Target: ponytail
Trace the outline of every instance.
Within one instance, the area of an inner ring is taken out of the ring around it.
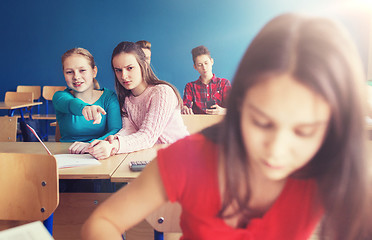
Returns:
[[[93,78],[94,89],[96,90],[100,89],[100,86],[96,78]]]

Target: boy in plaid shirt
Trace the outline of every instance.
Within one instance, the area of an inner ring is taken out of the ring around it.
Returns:
[[[209,50],[204,46],[199,46],[191,50],[195,69],[199,72],[200,76],[198,80],[186,84],[183,97],[183,105],[182,114],[226,114],[227,95],[231,88],[231,83],[226,79],[216,77],[212,72],[212,68],[214,61],[210,54]]]

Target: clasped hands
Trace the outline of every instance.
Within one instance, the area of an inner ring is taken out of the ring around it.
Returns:
[[[69,152],[72,154],[81,154],[88,153],[90,154],[97,159],[100,160],[108,158],[108,157],[116,154],[119,148],[119,142],[117,138],[113,135],[109,135],[105,140],[95,140],[90,143],[82,142],[74,142],[69,148]]]
[[[89,153],[93,156],[99,160],[105,159],[117,153],[119,149],[119,143],[118,139],[114,135],[110,135],[104,140],[95,140],[91,142],[88,148],[88,153]]]

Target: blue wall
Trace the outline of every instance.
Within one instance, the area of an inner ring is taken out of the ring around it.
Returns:
[[[232,79],[237,65],[246,47],[265,22],[276,15],[284,12],[302,10],[319,12],[330,6],[340,6],[340,0],[314,0],[310,1],[290,0],[263,0],[259,1],[245,0],[154,0],[116,1],[90,0],[2,0],[0,14],[1,53],[0,64],[1,80],[0,99],[4,99],[5,91],[15,91],[17,85],[64,85],[60,57],[67,50],[74,47],[83,47],[89,50],[95,58],[99,70],[97,78],[102,86],[114,89],[114,78],[110,68],[110,59],[113,48],[121,41],[149,40],[152,44],[152,64],[158,77],[175,85],[181,93],[186,83],[197,79],[198,75],[192,65],[191,48],[203,44],[209,48],[215,60],[214,73],[219,76]],[[364,47],[363,40],[367,34],[358,37]]]

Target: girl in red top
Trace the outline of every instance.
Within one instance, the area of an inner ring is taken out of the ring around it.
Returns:
[[[270,21],[253,40],[246,52],[235,75],[224,121],[220,124],[207,129],[201,133],[187,137],[160,151],[157,158],[150,163],[136,180],[115,194],[99,206],[83,226],[82,235],[84,239],[120,239],[123,232],[139,222],[166,201],[177,201],[182,205],[181,224],[184,239],[245,239],[249,240],[278,239],[308,239],[319,223],[320,229],[320,239],[372,239],[371,216],[371,189],[368,164],[365,155],[366,138],[364,117],[366,103],[362,65],[356,49],[345,30],[336,23],[328,19],[308,17],[286,13]]]

